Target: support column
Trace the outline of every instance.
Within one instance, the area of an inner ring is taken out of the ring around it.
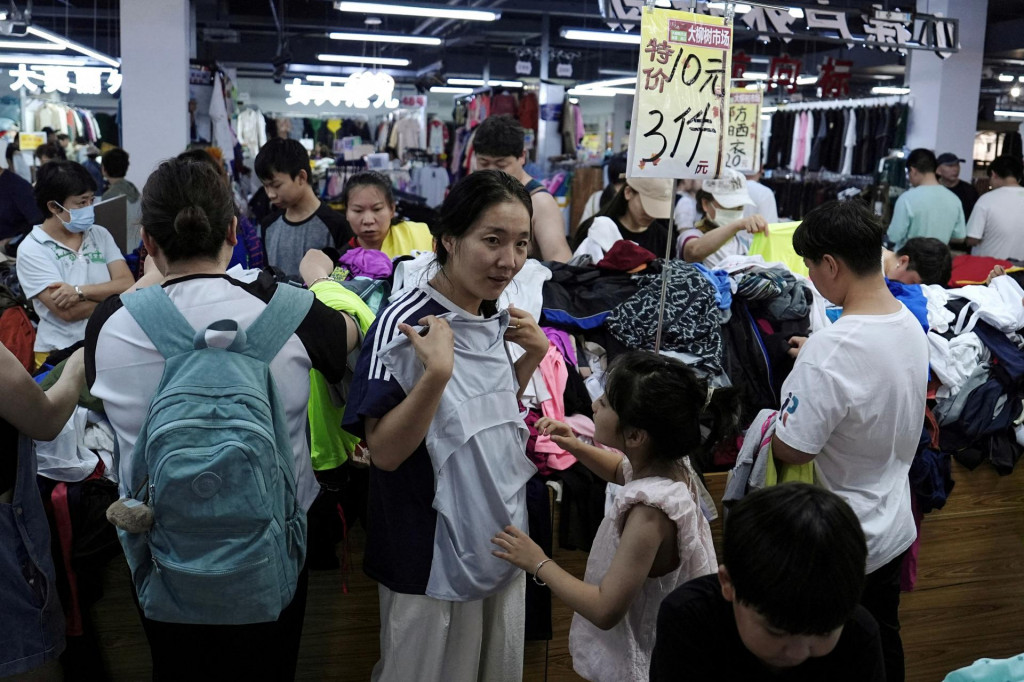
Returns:
[[[909,57],[908,84],[911,90],[912,104],[909,120],[907,144],[911,149],[921,147],[933,149],[936,155],[951,151],[969,162],[961,165],[961,178],[969,181],[972,173],[973,142],[977,126],[979,97],[984,51],[988,0],[917,0],[917,12],[939,14],[959,20],[960,51],[944,60],[932,53],[921,50],[912,51]]]
[[[542,17],[542,36],[541,53],[539,59],[539,74],[541,81],[538,96],[540,111],[538,127],[536,133],[537,149],[536,162],[547,172],[549,168],[549,157],[559,155],[562,150],[559,119],[561,115],[556,115],[551,107],[560,108],[564,98],[565,88],[560,85],[545,83],[549,76],[549,66],[551,54],[550,45],[550,17],[545,13]],[[552,120],[545,120],[546,114]]]
[[[612,137],[612,148],[613,152],[617,153],[628,147],[629,131],[631,121],[633,106],[633,95],[621,94],[614,95],[614,103]]]
[[[120,30],[123,83],[121,93],[122,145],[131,157],[128,179],[141,189],[149,175],[159,163],[184,151],[189,139],[188,113],[190,30],[190,0],[161,0],[161,2],[120,2]]]

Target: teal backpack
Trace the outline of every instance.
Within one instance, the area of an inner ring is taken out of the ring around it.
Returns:
[[[169,623],[242,624],[273,621],[292,600],[306,552],[306,516],[296,500],[293,453],[286,419],[269,365],[304,318],[314,299],[312,292],[281,283],[265,311],[244,331],[235,320],[220,320],[196,332],[158,285],[120,297],[125,307],[167,361],[134,449],[128,489],[153,510],[153,526],[145,533],[119,532],[144,616]],[[226,349],[207,346],[207,331],[234,332],[234,339]]]

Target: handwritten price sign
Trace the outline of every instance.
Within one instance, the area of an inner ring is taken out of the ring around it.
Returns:
[[[728,122],[726,130],[725,155],[725,167],[747,174],[755,174],[760,168],[761,127],[760,122],[762,99],[762,93],[758,91],[751,92],[744,89],[731,89],[728,108]]]
[[[628,175],[632,177],[656,177],[705,179],[716,177],[722,166],[726,119],[726,96],[731,68],[732,28],[721,18],[676,11],[655,9],[643,11],[637,86],[632,119],[628,160]]]

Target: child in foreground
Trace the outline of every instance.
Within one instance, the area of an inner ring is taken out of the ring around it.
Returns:
[[[664,599],[657,621],[657,639],[651,665],[650,681],[699,680],[703,682],[759,681],[812,682],[881,682],[886,680],[878,625],[860,603],[868,547],[856,515],[842,499],[827,490],[802,483],[789,483],[752,492],[731,508],[724,530],[723,559],[717,574],[691,580]]]
[[[681,362],[648,352],[631,352],[618,357],[609,371],[605,394],[594,403],[595,441],[620,450],[621,454],[581,442],[566,424],[545,418],[538,421],[537,429],[573,455],[600,478],[622,485],[597,533],[582,582],[554,563],[526,534],[511,525],[494,537],[495,555],[533,574],[535,582],[545,584],[574,610],[569,643],[575,671],[588,680],[623,682],[647,680],[658,608],[663,598],[685,581],[713,572],[717,564],[709,526],[699,507],[696,476],[687,459],[715,442],[735,413],[729,391],[712,392],[697,374]],[[711,435],[701,438],[701,423],[707,418],[712,423]]]

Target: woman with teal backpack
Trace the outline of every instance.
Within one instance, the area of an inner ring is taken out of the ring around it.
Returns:
[[[177,159],[162,163],[145,184],[142,200],[142,239],[163,282],[100,303],[87,328],[87,375],[94,396],[102,399],[117,438],[122,501],[110,510],[130,566],[143,623],[152,652],[155,679],[233,678],[286,680],[294,677],[306,600],[306,513],[319,492],[310,462],[306,431],[311,368],[319,371],[328,382],[340,382],[357,335],[353,319],[315,300],[311,292],[262,276],[245,283],[224,274],[237,238],[231,193],[208,163]]]

